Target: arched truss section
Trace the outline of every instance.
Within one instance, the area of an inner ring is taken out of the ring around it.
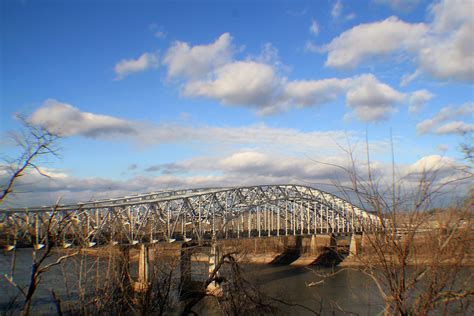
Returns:
[[[361,209],[334,195],[307,186],[295,185],[262,185],[256,186],[165,191],[76,204],[20,209],[0,210],[1,242],[7,245],[13,245],[17,243],[32,244],[39,247],[52,238],[56,238],[59,244],[66,246],[78,244],[88,246],[109,243],[153,243],[158,241],[222,239],[290,235],[303,235],[337,233],[349,233],[375,231],[381,227],[381,222],[378,217]]]

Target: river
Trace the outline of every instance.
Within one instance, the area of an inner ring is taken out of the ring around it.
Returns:
[[[375,315],[382,310],[382,302],[373,283],[361,272],[353,270],[343,270],[313,267],[296,267],[289,265],[280,266],[264,265],[243,265],[243,274],[266,295],[291,304],[298,304],[306,307],[304,308],[287,306],[279,304],[282,315],[311,315],[310,309],[326,315],[343,315],[344,311],[361,315]],[[34,315],[43,314],[56,314],[51,293],[53,289],[59,297],[75,297],[78,290],[75,281],[81,260],[74,258],[67,265],[57,266],[44,274],[36,293],[33,307]],[[18,249],[17,254],[15,276],[14,281],[24,287],[29,281],[31,265],[31,249]],[[0,311],[6,312],[10,309],[9,302],[19,292],[2,277],[0,281]],[[98,277],[104,271],[107,260],[103,258],[99,263],[99,270],[94,269],[94,262],[97,263],[97,258],[83,257],[83,265],[89,267],[90,278]],[[0,253],[0,274],[11,274],[11,265],[12,253]],[[202,314],[218,314],[212,304],[203,303],[197,310]],[[206,269],[203,263],[193,263],[193,270],[202,271]],[[334,273],[331,277],[323,278],[321,275]],[[53,256],[49,261],[50,263],[58,257]]]

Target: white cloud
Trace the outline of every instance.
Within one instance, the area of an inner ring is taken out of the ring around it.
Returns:
[[[354,19],[355,17],[356,19],[356,14],[352,12],[352,13],[347,14],[345,17],[345,19],[349,21]]]
[[[335,142],[344,142],[355,137],[353,133],[348,133],[340,131],[302,131],[290,128],[276,128],[261,124],[248,125],[239,127],[199,125],[187,123],[168,123],[156,124],[139,121],[126,120],[110,116],[80,111],[79,109],[71,105],[53,100],[46,100],[43,105],[31,114],[28,120],[32,123],[46,128],[50,131],[66,137],[71,136],[83,136],[96,139],[117,139],[124,140],[124,136],[135,144],[140,143],[148,145],[173,144],[185,144],[196,143],[216,146],[221,149],[237,146],[257,146],[261,148],[282,148],[296,152],[308,152],[317,151],[324,147],[326,152],[331,152],[336,149]]]
[[[28,119],[31,123],[47,128],[49,131],[62,136],[69,136],[80,135],[93,138],[115,135],[132,135],[137,132],[130,121],[125,120],[105,115],[96,114],[87,112],[82,112],[70,104],[62,103],[52,99],[47,99],[42,106],[30,115]]]
[[[217,160],[216,166],[226,174],[231,174],[242,177],[248,176],[265,177],[271,179],[271,182],[290,182],[295,183],[309,181],[330,183],[344,172],[334,165],[339,165],[343,167],[347,167],[349,162],[348,159],[335,156],[329,157],[325,157],[318,162],[312,160],[307,158],[300,158],[285,154],[279,155],[279,159],[275,159],[274,154],[257,151],[239,151]]]
[[[328,54],[325,65],[337,68],[354,68],[365,59],[371,57],[379,55],[385,55],[401,49],[406,49],[411,50],[418,45],[419,39],[427,32],[427,28],[423,23],[415,24],[411,24],[403,22],[396,17],[391,17],[382,21],[371,23],[358,25],[349,30],[344,32],[324,47]]]
[[[342,2],[339,0],[337,0],[334,4],[331,11],[331,15],[333,18],[337,18],[341,15],[343,6],[342,7]]]
[[[294,107],[304,107],[321,105],[335,100],[342,95],[346,94],[346,104],[355,111],[358,118],[364,121],[374,121],[386,119],[394,112],[396,104],[404,101],[404,95],[386,84],[380,82],[373,75],[369,74],[344,79],[332,78],[317,80],[305,80],[289,81],[285,78],[278,75],[272,66],[251,61],[241,61],[227,64],[216,70],[210,80],[190,81],[184,88],[184,94],[188,96],[200,96],[215,99],[224,104],[233,105],[242,105],[256,109],[259,114],[268,114],[285,110]]]
[[[116,74],[116,80],[120,80],[129,75],[135,73],[145,71],[150,69],[159,68],[158,53],[144,53],[136,59],[125,59],[116,64],[114,70]]]
[[[357,78],[357,84],[348,91],[346,99],[349,106],[353,108],[355,113],[360,120],[365,121],[377,121],[387,119],[390,115],[396,111],[395,105],[403,101],[404,95],[385,84],[380,82],[372,75],[363,75]]]
[[[256,173],[261,173],[264,167],[273,161],[268,155],[258,152],[250,151],[240,152],[235,153],[228,157],[223,158],[219,162],[219,167],[225,170],[229,170],[234,172],[238,172],[249,173],[249,172]]]
[[[433,16],[434,20],[433,22],[434,30],[437,32],[447,32],[465,25],[468,22],[472,22],[473,18],[472,12],[474,4],[469,0],[443,0],[435,3],[431,6],[429,11]]]
[[[311,41],[306,41],[304,49],[305,51],[313,53],[319,53],[324,52],[324,49],[318,46]]]
[[[443,80],[454,80],[468,82],[474,82],[474,42],[471,37],[474,32],[474,2],[467,0],[442,0],[429,7],[429,12],[433,18],[431,23],[410,23],[404,22],[395,17],[391,17],[383,21],[358,25],[336,37],[324,47],[328,54],[325,65],[337,68],[352,68],[373,57],[389,55],[395,53],[404,53],[415,58],[411,59],[420,67],[413,74],[419,75],[421,71],[428,73],[435,78]],[[402,81],[402,86],[414,79],[414,76],[406,76]]]
[[[236,61],[238,62],[229,63],[219,68],[214,71],[210,80],[192,81],[187,84],[184,89],[184,94],[188,96],[199,96],[217,99],[224,104],[255,106],[261,110],[272,106],[272,102],[274,98],[274,93],[280,91],[280,87],[282,80],[276,74],[274,70],[270,65],[249,61]]]
[[[297,80],[291,81],[281,74],[288,70],[279,60],[278,51],[269,43],[263,45],[261,54],[257,56],[248,56],[246,60],[236,60],[233,55],[234,51],[230,34],[225,32],[211,44],[190,46],[183,42],[176,42],[167,50],[162,63],[167,66],[168,77],[180,77],[181,93],[186,97],[203,97],[215,100],[226,105],[248,107],[263,115],[270,114],[296,107],[316,106],[333,101],[341,95],[346,94],[346,104],[353,109],[357,117],[364,121],[368,121],[386,119],[391,113],[395,112],[395,105],[403,99],[402,94],[385,84],[380,82],[372,75],[364,75],[348,78],[332,78],[316,80]],[[313,22],[313,32],[317,25]],[[314,49],[312,45],[308,49]]]
[[[254,58],[256,62],[271,65],[274,67],[282,67],[282,64],[279,57],[279,50],[270,43],[268,42],[264,44],[263,43],[260,54]],[[247,61],[251,61],[253,59],[249,58],[248,57]]]
[[[400,86],[403,87],[407,86],[408,84],[420,76],[421,72],[418,68],[417,70],[412,73],[403,75],[400,81]]]
[[[461,121],[451,121],[438,127],[435,131],[436,134],[461,134],[470,133],[474,132],[474,124],[469,124],[465,122]]]
[[[219,156],[196,157],[188,160],[148,167],[148,175],[151,171],[160,172],[157,176],[137,176],[123,181],[106,179],[97,177],[85,178],[77,178],[67,175],[59,177],[54,176],[49,179],[30,173],[21,178],[18,183],[26,193],[21,195],[21,199],[16,199],[27,205],[47,204],[54,203],[58,196],[62,196],[62,202],[85,201],[109,197],[121,196],[133,193],[142,193],[167,189],[224,186],[281,183],[325,183],[329,185],[338,176],[343,176],[343,172],[339,169],[324,163],[318,163],[306,158],[299,158],[284,154],[275,159],[272,153],[252,150],[242,150]],[[336,156],[328,158],[324,161],[346,166],[347,161]],[[175,173],[193,172],[193,175],[181,176]],[[0,174],[0,183],[4,180]]]
[[[163,64],[168,65],[168,76],[171,77],[183,76],[187,78],[198,78],[231,61],[233,55],[232,38],[229,33],[224,33],[212,43],[207,45],[201,45],[191,46],[187,43],[179,41],[175,42],[167,51],[163,59]]]
[[[342,94],[349,89],[352,83],[352,79],[343,79],[329,78],[331,79],[291,81],[285,86],[285,94],[291,104],[292,103],[302,106],[309,106],[325,104],[338,98]]]
[[[437,155],[430,155],[421,158],[413,164],[409,165],[408,170],[409,173],[414,173],[414,174],[430,172],[446,170],[444,171],[451,171],[460,166],[452,159],[448,157],[444,157]]]
[[[428,91],[424,89],[420,90],[418,90],[411,93],[409,100],[409,112],[414,113],[416,113],[420,111],[425,105],[429,100],[431,100],[434,95]]]
[[[334,79],[336,78],[308,81],[293,81],[288,83],[285,89],[285,95],[289,103],[304,106],[312,106],[327,103],[335,100],[342,95],[346,94],[346,102],[349,107],[353,109],[357,118],[363,121],[377,121],[387,119],[391,113],[396,112],[396,104],[402,102],[405,98],[404,94],[399,92],[387,85],[378,81],[373,75],[369,74],[343,79]]]
[[[431,25],[431,36],[427,38],[419,52],[420,68],[435,77],[440,79],[447,80],[451,79],[461,81],[474,82],[474,42],[471,37],[474,32],[474,2],[470,0],[444,0],[436,3],[430,7],[430,13],[433,17],[433,21]]]
[[[170,132],[170,125],[157,126],[147,131],[143,136],[144,141],[152,143],[162,143],[167,142],[184,143],[195,142],[212,144],[216,144],[221,149],[234,147],[235,145],[248,146],[255,146],[259,148],[273,148],[278,149],[285,148],[285,150],[296,152],[312,152],[325,148],[326,153],[332,152],[337,149],[335,146],[336,141],[345,141],[356,136],[351,133],[347,134],[341,131],[312,131],[304,132],[296,129],[284,128],[274,128],[263,124],[238,127],[198,126],[173,125]]]
[[[159,174],[153,177],[151,172],[144,176],[137,176],[124,180],[113,180],[96,177],[86,178],[77,178],[58,171],[51,171],[52,178],[46,178],[34,173],[27,173],[18,183],[24,193],[17,193],[15,197],[22,205],[14,204],[12,198],[1,206],[47,205],[54,203],[60,195],[63,202],[85,201],[170,189],[265,184],[280,184],[284,183],[307,184],[337,193],[334,183],[351,186],[349,175],[342,169],[351,165],[348,157],[341,153],[323,157],[317,161],[281,153],[276,160],[274,153],[257,150],[239,150],[224,155],[196,157],[188,160],[154,166]],[[402,179],[404,186],[415,191],[421,174],[436,172],[435,185],[463,177],[462,167],[451,158],[434,155],[422,157],[413,164],[398,165],[398,178]],[[388,187],[391,182],[391,165],[376,161],[371,162],[372,176],[376,178],[379,185]],[[367,177],[366,171],[367,165],[363,161],[356,161],[357,174],[362,178]],[[4,179],[4,175],[0,174],[0,184]],[[193,175],[182,175],[188,173]]]
[[[416,128],[418,133],[423,134],[429,133],[444,134],[462,134],[472,132],[474,132],[474,124],[457,120],[455,121],[451,120],[457,117],[462,117],[466,119],[470,117],[472,122],[472,113],[474,113],[474,103],[467,103],[459,107],[450,106],[442,108],[440,111],[431,118],[425,120],[417,124]]]
[[[284,68],[278,57],[278,52],[269,42],[262,46],[262,51],[260,55],[240,61],[232,59],[233,49],[231,42],[232,38],[228,33],[224,33],[215,42],[208,45],[197,45],[191,48],[185,43],[177,42],[167,52],[164,63],[168,65],[168,73],[169,77],[178,76],[183,76],[182,94],[189,97],[204,97],[214,99],[226,105],[237,105],[246,106],[256,109],[260,113],[268,113],[274,111],[279,105],[278,95],[281,91],[281,86],[286,79],[277,75],[277,69]]]
[[[312,20],[312,22],[309,29],[310,33],[314,35],[318,35],[319,33],[319,26],[317,22],[318,21]]]

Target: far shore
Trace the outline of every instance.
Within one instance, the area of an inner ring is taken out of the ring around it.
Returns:
[[[276,252],[264,253],[265,254],[259,253],[255,254],[250,252],[242,253],[236,253],[237,260],[243,264],[261,264],[263,265],[270,264],[281,254]],[[366,262],[370,261],[369,257],[364,255],[354,256],[350,256],[344,255],[342,261],[336,266],[341,267],[351,267],[358,268],[366,266]],[[314,265],[315,261],[317,260],[317,256],[304,254],[288,264],[295,267],[301,267]],[[96,256],[106,256],[110,253],[110,249],[105,247],[101,247],[97,248],[83,248],[80,253]],[[408,266],[423,265],[429,265],[432,259],[420,256],[415,260],[413,259],[408,262]],[[194,253],[191,257],[192,262],[208,262],[209,258],[209,255],[205,253]],[[176,257],[179,256],[179,249],[167,249],[161,253],[168,258]],[[474,267],[474,258],[465,258],[460,266],[469,267]],[[453,259],[436,263],[442,265],[447,265],[458,264],[457,260]],[[138,260],[138,251],[132,251],[130,254],[130,259],[132,262]],[[377,265],[376,263],[372,263],[373,265]]]

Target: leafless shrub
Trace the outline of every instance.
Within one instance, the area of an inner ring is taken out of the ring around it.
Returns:
[[[468,198],[464,202],[455,201],[448,207],[434,209],[434,202],[441,197],[445,199],[467,185],[472,185],[472,174],[466,169],[453,169],[451,173],[459,173],[458,177],[441,178],[437,169],[427,169],[416,175],[409,175],[403,178],[397,176],[395,163],[393,158],[391,183],[387,183],[372,170],[367,147],[367,171],[362,173],[351,151],[347,151],[351,161],[349,168],[337,166],[345,171],[350,180],[349,184],[336,183],[337,187],[344,196],[376,214],[381,221],[382,227],[378,232],[362,235],[362,253],[353,253],[347,265],[351,262],[374,283],[384,303],[384,314],[389,315],[425,315],[435,311],[447,314],[472,311],[468,304],[474,296],[471,271],[464,267],[468,262],[472,262],[474,245],[472,202],[472,188]]]

